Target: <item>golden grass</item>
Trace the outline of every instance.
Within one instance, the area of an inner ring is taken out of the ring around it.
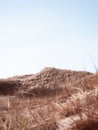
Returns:
[[[1,97],[0,102],[0,130],[98,130],[98,73],[89,77],[85,77],[85,78],[79,81],[74,82],[64,86],[65,87],[52,89],[50,88],[39,88],[32,90],[35,94],[35,95],[29,97],[24,94],[19,97],[15,97],[9,96],[5,97]]]

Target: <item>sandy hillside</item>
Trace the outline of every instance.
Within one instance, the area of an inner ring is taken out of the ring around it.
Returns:
[[[43,92],[43,88],[44,89],[51,89],[49,90],[53,89],[54,90],[63,88],[67,85],[83,79],[88,76],[92,75],[92,73],[80,71],[81,72],[66,70],[62,70],[54,68],[46,68],[44,69],[40,72],[36,74],[27,75],[21,76],[16,76],[11,78],[5,79],[0,80],[0,94],[7,95],[14,95],[18,93],[22,93],[21,92],[25,94],[26,93],[27,93],[33,96],[33,92],[34,94],[38,94],[37,91],[35,92],[36,89],[40,90],[42,93],[46,95],[47,94]]]
[[[98,130],[98,77],[98,73],[94,74],[89,72],[82,71],[78,71],[64,70],[53,68],[45,68],[40,72],[36,74],[33,74],[21,76],[17,76],[5,79],[1,79],[0,82],[0,130]]]

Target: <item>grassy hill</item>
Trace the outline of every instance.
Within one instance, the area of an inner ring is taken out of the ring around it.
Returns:
[[[1,79],[0,82],[0,130],[98,130],[98,73],[94,74],[89,72],[82,71],[78,71],[64,70],[53,68],[46,68],[40,72],[36,74],[33,74],[21,76],[17,76],[5,79]]]

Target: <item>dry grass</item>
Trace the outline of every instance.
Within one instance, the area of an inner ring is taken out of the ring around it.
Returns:
[[[75,81],[74,82],[70,82],[65,85],[58,87],[52,88],[54,87],[48,87],[46,88],[45,86],[41,87],[36,87],[32,89],[31,90],[31,86],[30,89],[26,89],[20,94],[19,92],[17,95],[13,96],[1,96],[0,99],[0,130],[98,130],[98,73],[88,76],[86,76]]]

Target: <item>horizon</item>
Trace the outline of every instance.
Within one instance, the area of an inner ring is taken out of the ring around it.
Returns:
[[[61,69],[65,69],[70,70],[95,72],[98,65],[98,7],[98,0],[69,0],[71,1],[65,0],[36,0],[37,1],[31,0],[19,0],[15,1],[11,0],[7,1],[8,0],[4,0],[0,2],[0,61],[0,78],[5,78],[14,76],[18,75],[31,74],[37,73],[46,67],[53,67]]]
[[[51,68],[49,69],[53,68],[56,69],[69,71],[82,72],[88,72],[93,74],[97,73],[97,68],[95,68],[95,73],[93,70],[93,72],[85,70],[79,70],[67,69],[61,68],[49,67],[45,67],[43,68],[37,72],[33,73],[28,73],[30,74],[26,73],[22,74],[12,75],[5,77],[1,77],[0,79],[4,79],[16,77],[24,76],[29,75],[27,76],[31,75],[35,75],[42,72],[43,71],[47,68]]]
[[[46,67],[44,68],[39,71],[34,73],[24,74],[13,75],[8,77],[2,77],[4,78],[1,77],[0,79],[4,79],[17,77],[26,76],[31,76],[32,74],[32,76],[37,74],[45,72],[47,68],[51,70],[52,69],[54,69],[64,71],[77,72],[77,73],[80,72],[85,72],[94,74],[98,72],[97,71],[93,72],[82,70],[76,70],[68,69],[64,69],[52,67]],[[95,68],[95,70],[96,70],[96,69]]]

